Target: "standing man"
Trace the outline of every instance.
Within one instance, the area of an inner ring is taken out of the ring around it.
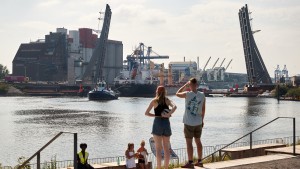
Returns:
[[[184,133],[186,141],[188,157],[188,162],[181,168],[194,168],[194,165],[196,166],[203,167],[203,164],[201,160],[202,158],[202,144],[200,138],[201,138],[202,130],[204,124],[203,122],[205,114],[205,101],[206,103],[205,95],[201,92],[197,91],[198,84],[196,79],[195,78],[191,78],[190,80],[177,91],[176,96],[180,98],[185,98],[185,112],[183,117],[184,129]],[[198,162],[194,164],[193,164],[193,138],[194,138],[197,148],[198,158]],[[185,91],[185,87],[189,86],[190,91]]]

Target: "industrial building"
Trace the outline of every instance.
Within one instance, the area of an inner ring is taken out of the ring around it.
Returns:
[[[68,56],[67,47],[67,35],[64,33],[56,31],[58,32],[52,33],[51,31],[49,35],[45,35],[45,39],[40,39],[35,42],[25,43],[21,44],[13,60],[13,75],[18,76],[27,76],[30,80],[35,81],[65,81],[67,73],[67,60]]]
[[[21,44],[17,52],[13,61],[13,75],[29,77],[30,81],[54,81],[67,82],[74,85],[76,81],[81,81],[87,66],[92,56],[97,43],[98,35],[93,33],[93,30],[88,28],[81,28],[77,30],[70,30],[68,35],[68,30],[64,28],[57,28],[56,32],[51,32],[43,39],[33,42]],[[103,68],[104,78],[108,83],[113,83],[113,79],[118,75],[122,69],[123,61],[123,45],[121,41],[109,40],[108,39],[107,44],[106,56],[104,61],[105,65]]]
[[[173,81],[179,82],[188,80],[186,79],[183,78],[187,78],[193,76],[195,77],[196,75],[198,65],[197,64],[195,61],[186,61],[188,62],[182,61],[184,62],[171,62],[169,63],[169,67],[172,71]]]
[[[299,87],[300,85],[300,75],[296,75],[298,76],[292,76],[291,78],[291,82],[292,86],[297,87]]]

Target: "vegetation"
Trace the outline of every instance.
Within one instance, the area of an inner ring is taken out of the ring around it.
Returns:
[[[296,88],[292,88],[287,91],[286,96],[289,97],[290,97],[294,100],[300,100],[300,87]]]
[[[278,93],[280,97],[284,97],[285,99],[300,100],[300,87],[296,87],[296,88],[292,86],[286,85],[280,85],[276,87],[275,92],[275,97],[278,97]]]
[[[285,85],[280,85],[276,87],[276,89],[275,96],[278,97],[278,93],[281,98],[281,96],[285,96],[287,93],[289,89],[289,87]]]
[[[56,159],[56,155],[52,156],[50,163],[46,161],[44,163],[42,169],[57,169],[56,161],[57,163]]]
[[[4,67],[1,63],[0,66],[0,79],[4,79],[5,76],[9,74],[9,71],[5,65]]]
[[[6,94],[8,92],[9,86],[7,84],[1,83],[0,84],[0,96],[2,94]]]
[[[28,159],[23,156],[21,157],[19,157],[17,161],[18,161],[18,165],[13,168],[19,168],[19,166],[20,166]],[[30,163],[28,163],[30,162],[26,163],[24,167],[20,168],[23,169],[31,169]]]

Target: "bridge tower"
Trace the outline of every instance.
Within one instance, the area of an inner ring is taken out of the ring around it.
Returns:
[[[255,42],[253,34],[259,31],[252,31],[251,25],[250,22],[253,18],[249,18],[248,6],[246,5],[240,9],[238,14],[239,16],[240,25],[242,38],[244,54],[246,65],[248,78],[249,82],[251,85],[264,84],[272,84],[272,81],[264,63],[260,53]]]
[[[96,84],[99,80],[103,80],[103,75],[104,59],[105,59],[107,43],[110,25],[111,15],[112,13],[109,5],[107,3],[102,28],[100,36],[97,40],[96,45],[96,47],[93,52],[92,56],[88,65],[83,75],[83,76],[82,80],[84,84]]]

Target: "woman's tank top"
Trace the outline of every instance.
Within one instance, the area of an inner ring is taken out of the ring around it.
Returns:
[[[163,116],[161,115],[164,109],[169,109],[168,105],[166,103],[166,97],[165,99],[165,103],[161,104],[157,104],[159,105],[155,108],[154,107],[155,116]]]

